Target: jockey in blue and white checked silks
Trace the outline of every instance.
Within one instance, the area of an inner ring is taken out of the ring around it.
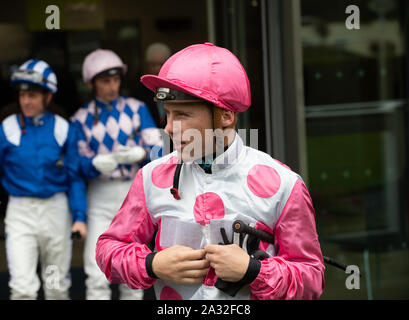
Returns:
[[[119,95],[119,85],[115,98],[109,101],[103,101],[96,82],[105,77],[109,81],[110,77],[121,77],[126,71],[126,67],[115,53],[109,50],[98,49],[87,56],[84,61],[83,68],[83,79],[93,90],[95,98],[77,111],[71,119],[81,132],[82,136],[78,144],[79,152],[81,156],[81,166],[84,176],[89,180],[88,189],[88,234],[84,251],[84,268],[87,276],[86,285],[86,299],[110,299],[111,292],[108,281],[95,263],[95,244],[100,234],[106,230],[123,201],[139,168],[150,161],[151,157],[155,158],[161,155],[162,140],[160,132],[154,123],[146,105],[141,101]],[[123,284],[120,288],[120,299],[142,299],[143,291],[130,289]]]

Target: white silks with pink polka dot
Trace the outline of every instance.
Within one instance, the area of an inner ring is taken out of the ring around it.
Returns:
[[[315,225],[315,215],[310,196],[301,178],[287,167],[263,152],[245,146],[237,134],[232,145],[212,163],[212,174],[206,174],[196,162],[183,164],[180,176],[179,189],[180,200],[176,200],[170,193],[178,160],[175,152],[151,162],[139,171],[125,200],[109,228],[99,239],[97,245],[97,263],[110,281],[123,282],[134,288],[147,288],[154,284],[156,299],[312,299],[320,296],[324,287],[324,265]],[[188,285],[169,283],[160,279],[150,278],[145,268],[145,258],[151,251],[147,246],[156,229],[155,250],[159,251],[174,245],[183,245],[198,249],[208,244],[217,244],[223,242],[219,228],[224,228],[231,240],[233,222],[238,219],[275,235],[275,245],[260,241],[260,248],[268,253],[271,257],[262,261],[260,272],[254,281],[240,290],[234,298],[217,289],[214,285],[217,279],[214,269],[210,269],[202,284]]]

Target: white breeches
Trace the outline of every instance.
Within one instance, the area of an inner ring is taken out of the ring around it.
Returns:
[[[96,262],[95,257],[96,242],[101,234],[106,231],[115,215],[121,206],[132,184],[132,180],[125,181],[119,180],[111,180],[107,181],[95,180],[89,183],[88,189],[87,236],[84,251],[84,269],[87,276],[86,283],[86,298],[89,300],[107,300],[111,299],[111,291],[109,287],[109,283],[103,273],[99,268]],[[139,300],[143,299],[143,290],[133,290],[122,283],[119,287],[120,295],[120,299],[127,300]]]
[[[7,208],[5,221],[6,247],[8,266],[10,274],[10,299],[16,300],[25,299],[36,299],[40,285],[40,281],[37,275],[37,267],[39,260],[41,265],[41,277],[43,281],[44,294],[46,299],[68,299],[71,282],[69,271],[70,267],[72,248],[72,242],[70,238],[72,220],[66,195],[65,193],[59,193],[46,199],[27,197],[16,197],[10,196]]]

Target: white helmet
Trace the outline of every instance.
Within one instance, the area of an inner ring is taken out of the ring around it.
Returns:
[[[83,81],[87,83],[93,80],[97,76],[103,73],[107,72],[108,75],[112,75],[118,73],[117,71],[120,70],[123,76],[127,71],[127,65],[125,65],[117,54],[110,50],[97,49],[86,56],[82,67]]]

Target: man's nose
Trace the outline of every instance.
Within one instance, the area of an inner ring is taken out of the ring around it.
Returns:
[[[167,123],[164,130],[167,133],[171,136],[172,139],[180,139],[181,137],[182,132],[181,121],[177,120],[174,120],[174,118],[170,116],[168,116],[167,121]]]
[[[27,105],[30,101],[28,97],[27,96],[24,96],[20,97],[20,103],[23,105]]]
[[[110,90],[114,90],[115,88],[115,82],[114,81],[110,81],[108,86]]]
[[[164,129],[164,130],[168,135],[172,136],[173,134],[173,119],[172,121],[171,116],[168,115],[166,118],[166,125]]]

